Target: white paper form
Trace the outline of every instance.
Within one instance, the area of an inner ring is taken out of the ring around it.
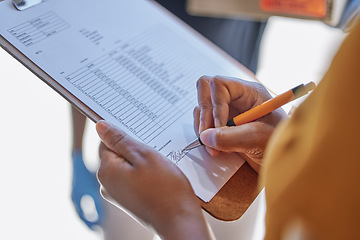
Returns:
[[[48,0],[38,5],[23,11],[16,10],[12,5],[10,0],[0,1],[0,32],[2,36],[38,66],[91,109],[104,119],[120,127],[134,137],[153,147],[167,157],[172,150],[180,150],[196,137],[194,132],[192,111],[197,104],[195,83],[201,75],[227,75],[252,80],[249,76],[211,46],[205,44],[203,40],[183,25],[149,1],[135,0],[130,1],[112,0],[97,1],[93,0]],[[202,147],[190,152],[176,164],[186,175],[198,196],[207,203],[245,161],[235,155],[223,154],[215,159],[211,158]]]

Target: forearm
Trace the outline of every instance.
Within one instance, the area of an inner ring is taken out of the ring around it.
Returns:
[[[190,210],[185,212],[181,214],[176,215],[170,222],[166,222],[161,225],[158,229],[156,229],[158,233],[162,240],[212,240],[216,239],[212,235],[212,233],[207,224],[203,215],[200,208],[195,210]]]

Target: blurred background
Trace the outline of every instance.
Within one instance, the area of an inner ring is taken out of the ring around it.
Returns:
[[[0,132],[0,148],[1,170],[0,179],[2,188],[0,202],[0,239],[89,239],[102,239],[102,235],[91,231],[79,219],[70,199],[71,187],[71,123],[70,106],[64,99],[4,51],[0,48]],[[265,31],[261,46],[258,79],[276,93],[280,93],[298,84],[313,81],[317,83],[321,80],[345,35],[341,30],[332,28],[320,22],[292,19],[277,17],[271,17]],[[96,171],[98,160],[97,152],[99,141],[93,123],[88,122],[84,144],[85,148],[84,155],[88,167]],[[255,226],[255,233],[252,239],[261,239],[263,235],[265,207],[262,194],[251,214],[258,216]],[[284,107],[288,111],[292,105]]]

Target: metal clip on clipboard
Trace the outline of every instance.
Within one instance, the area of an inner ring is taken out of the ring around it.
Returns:
[[[31,7],[41,3],[43,1],[41,0],[12,0],[13,4],[17,9],[21,11],[24,10],[25,10]]]

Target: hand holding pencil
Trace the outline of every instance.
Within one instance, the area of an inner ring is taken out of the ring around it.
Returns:
[[[286,115],[284,111],[279,107],[292,100],[294,95],[291,90],[284,94],[272,99],[270,95],[264,87],[260,84],[237,79],[215,76],[217,77],[210,77],[204,76],[199,79],[197,84],[198,90],[198,105],[194,110],[194,121],[195,131],[202,141],[210,155],[215,156],[221,151],[226,152],[236,152],[246,159],[253,168],[258,171],[260,167],[263,154],[268,141],[273,131],[277,125]],[[313,83],[304,87],[300,87],[295,90],[297,96],[305,89],[309,90],[313,88]],[[234,120],[228,123],[228,119]],[[228,127],[235,124],[237,126]]]

